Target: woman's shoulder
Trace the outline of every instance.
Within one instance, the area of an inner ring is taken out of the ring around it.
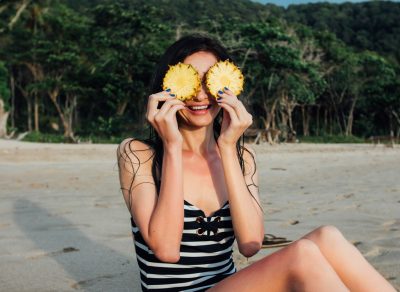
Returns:
[[[125,147],[129,147],[136,151],[145,151],[147,150],[152,151],[153,149],[149,142],[145,140],[138,139],[133,137],[128,137],[130,138],[126,138],[119,144],[119,148]]]
[[[135,161],[143,163],[151,160],[154,155],[154,150],[152,146],[147,142],[143,140],[138,139],[131,137],[132,138],[127,138],[122,141],[118,146],[117,151],[117,156],[119,160],[121,157],[126,158],[133,162]]]

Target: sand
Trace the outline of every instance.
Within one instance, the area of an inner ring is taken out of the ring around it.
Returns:
[[[120,193],[115,155],[116,145],[75,145],[31,143],[0,140],[0,291],[140,291],[139,277],[129,223],[129,215]],[[320,225],[335,225],[396,288],[400,290],[400,147],[390,148],[381,145],[327,144],[284,144],[275,146],[265,145],[255,146],[260,175],[260,192],[265,213],[265,232],[296,239]],[[248,260],[235,254],[237,264],[240,269],[277,249],[267,249]]]

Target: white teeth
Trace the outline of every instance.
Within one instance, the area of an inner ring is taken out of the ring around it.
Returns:
[[[204,106],[191,106],[189,107],[193,110],[199,110],[206,109],[209,107],[206,105]]]

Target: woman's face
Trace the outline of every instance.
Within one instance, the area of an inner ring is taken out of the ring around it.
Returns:
[[[190,64],[198,71],[202,84],[201,88],[195,97],[189,101],[185,101],[186,106],[186,110],[179,111],[179,122],[180,126],[203,127],[212,124],[220,109],[215,99],[208,91],[206,85],[205,75],[211,66],[212,66],[218,61],[214,54],[204,51],[200,51],[188,56],[184,59],[183,63]]]

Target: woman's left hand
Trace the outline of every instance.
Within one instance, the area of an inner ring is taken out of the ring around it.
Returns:
[[[252,123],[252,115],[248,113],[242,102],[233,94],[233,92],[226,88],[217,93],[221,99],[217,99],[218,104],[223,108],[223,118],[221,126],[221,133],[219,137],[217,142],[220,147],[231,146],[235,146],[238,139],[242,136],[244,132]]]

